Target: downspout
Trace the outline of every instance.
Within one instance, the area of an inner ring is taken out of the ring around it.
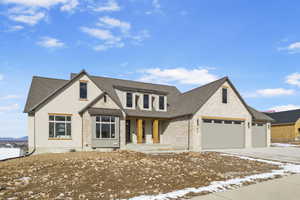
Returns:
[[[187,150],[190,150],[190,119],[188,119],[188,146]]]

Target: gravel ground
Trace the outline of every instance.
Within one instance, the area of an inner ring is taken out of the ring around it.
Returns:
[[[197,187],[209,185],[213,181],[218,181],[261,173],[269,172],[274,169],[278,169],[278,166],[274,166],[269,164],[247,160],[243,160],[235,157],[227,156],[223,156],[218,153],[211,152],[199,153],[187,153],[164,155],[148,155],[140,153],[128,151],[118,151],[109,153],[91,152],[79,152],[59,154],[43,154],[4,162],[0,162],[0,199],[8,199],[12,200],[17,199],[126,199],[137,196],[164,193],[186,188],[191,187]]]

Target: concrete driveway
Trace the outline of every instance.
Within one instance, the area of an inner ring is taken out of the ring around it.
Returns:
[[[234,149],[218,150],[214,150],[214,151],[232,154],[244,156],[248,156],[252,157],[265,159],[277,161],[290,162],[300,164],[300,148],[296,147],[270,147],[268,148],[261,148],[241,149]]]

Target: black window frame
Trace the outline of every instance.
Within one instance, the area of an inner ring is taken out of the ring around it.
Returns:
[[[223,104],[227,104],[228,102],[228,88],[222,88],[222,102]]]
[[[165,110],[165,96],[159,96],[159,110]]]
[[[131,92],[126,92],[126,107],[128,108],[132,108],[133,106],[133,93]]]
[[[72,139],[72,116],[68,115],[60,115],[51,114],[49,117],[48,122],[49,120],[49,133],[48,137],[51,139]],[[58,130],[61,129],[62,129],[64,133],[65,134],[60,134],[63,133]]]
[[[143,94],[143,108],[146,109],[150,109],[150,95],[148,94]]]
[[[87,84],[89,83],[85,82],[80,82],[79,93],[80,93],[79,96],[80,99],[87,99],[88,91],[87,92],[88,88],[88,85]]]

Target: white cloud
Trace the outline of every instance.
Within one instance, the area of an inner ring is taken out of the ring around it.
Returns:
[[[0,97],[0,100],[6,100],[17,99],[21,97],[18,95],[6,95],[8,96],[4,96]]]
[[[64,47],[65,45],[64,43],[59,40],[55,38],[47,37],[42,37],[40,41],[37,42],[37,44],[43,47],[48,48],[57,48]]]
[[[124,43],[120,42],[121,43],[109,44],[103,44],[95,46],[94,49],[96,51],[105,51],[111,48],[122,48],[126,45]]]
[[[300,87],[300,73],[296,73],[298,72],[291,74],[286,77],[286,83],[290,84],[291,85],[295,85]]]
[[[23,23],[30,25],[34,25],[36,24],[46,16],[45,13],[41,12],[38,12],[33,14],[27,15],[22,15],[24,14],[18,15],[10,15],[9,17],[11,20]]]
[[[287,105],[276,106],[269,109],[270,111],[274,111],[277,112],[291,110],[300,109],[300,106],[298,105],[289,104]]]
[[[60,5],[61,5],[61,10],[69,11],[69,10],[74,8],[78,5],[78,1],[76,0],[2,0],[1,3],[8,4],[13,4],[21,6],[30,7],[42,8],[46,8],[48,9],[53,6]]]
[[[4,79],[4,75],[0,74],[0,81]]]
[[[277,49],[280,51],[287,51],[287,52],[292,54],[296,53],[300,53],[300,42],[295,42],[290,44],[286,47],[281,47]]]
[[[153,9],[150,10],[145,12],[145,14],[149,15],[151,14],[158,13],[162,13],[161,8],[160,0],[152,0],[152,5]]]
[[[101,40],[108,41],[120,41],[121,39],[117,37],[114,36],[111,32],[111,31],[103,29],[91,28],[85,27],[81,27],[81,31],[85,32],[86,33],[91,36]]]
[[[106,3],[101,5],[94,8],[93,10],[97,12],[102,12],[107,11],[105,12],[119,11],[121,9],[117,2],[114,0],[108,0]]]
[[[270,89],[264,89],[258,90],[252,93],[247,93],[243,95],[244,97],[248,98],[265,97],[271,97],[287,95],[291,95],[295,94],[295,91],[291,89],[277,88],[274,88]]]
[[[183,68],[159,69],[161,68],[153,68],[151,69],[147,69],[143,71],[142,70],[143,75],[139,80],[141,81],[157,83],[162,83],[177,82],[180,84],[185,84],[202,85],[213,81],[219,78],[215,75],[210,73],[208,69],[202,68],[189,69]]]
[[[97,23],[98,26],[105,26],[109,28],[119,28],[123,33],[127,33],[131,28],[131,24],[127,22],[119,20],[119,19],[114,18],[106,16],[99,18],[100,23]]]
[[[19,105],[17,104],[11,104],[13,105],[4,106],[0,106],[0,112],[7,112],[19,109]]]
[[[23,29],[25,27],[18,25],[14,25],[16,26],[10,26],[7,31],[12,32],[18,31]]]
[[[152,4],[155,9],[160,9],[161,8],[161,4],[160,4],[159,0],[152,0]]]

